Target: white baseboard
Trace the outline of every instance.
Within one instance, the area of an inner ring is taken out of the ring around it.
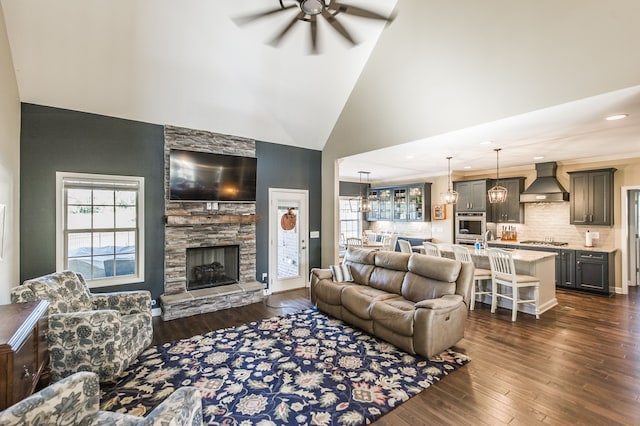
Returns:
[[[161,316],[162,313],[162,309],[160,308],[152,308],[152,317]]]

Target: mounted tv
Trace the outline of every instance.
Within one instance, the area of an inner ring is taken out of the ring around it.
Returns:
[[[170,201],[213,201],[236,202],[256,202],[256,178],[257,158],[220,154],[170,149]]]

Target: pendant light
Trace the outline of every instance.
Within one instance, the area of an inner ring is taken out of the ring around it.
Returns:
[[[369,179],[368,177],[371,172],[365,171],[358,171],[360,179],[360,186],[358,195],[353,197],[349,199],[349,204],[351,212],[358,213],[366,213],[371,211],[371,207],[369,201],[368,193],[369,183]],[[364,196],[362,193],[362,176],[364,173],[367,177],[366,188]]]
[[[441,201],[446,204],[456,204],[458,199],[458,193],[452,189],[451,173],[450,166],[450,161],[452,157],[446,157],[448,161],[448,188],[446,193],[441,193]]]
[[[500,186],[499,177],[499,164],[498,160],[499,152],[502,148],[497,148],[493,150],[496,152],[496,185],[488,190],[489,202],[492,203],[502,203],[506,201],[507,195],[507,188]]]

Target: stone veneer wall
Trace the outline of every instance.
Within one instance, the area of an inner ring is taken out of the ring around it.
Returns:
[[[255,215],[255,203],[218,203],[219,210],[207,211],[205,202],[169,202],[169,149],[180,149],[251,157],[255,157],[255,140],[203,131],[169,126],[165,126],[165,215],[186,217],[185,223],[179,225],[165,224],[165,295],[172,295],[186,292],[186,248],[236,244],[240,246],[240,283],[255,282],[256,270],[256,232],[255,223],[250,221],[234,221],[233,217]],[[208,223],[208,217],[231,217],[223,223]]]

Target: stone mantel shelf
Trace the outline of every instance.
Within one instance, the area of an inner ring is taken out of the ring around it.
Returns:
[[[221,224],[230,224],[241,223],[239,224],[255,223],[260,220],[260,216],[255,214],[243,214],[239,215],[219,214],[193,215],[194,214],[171,214],[165,216],[167,226],[189,226],[198,225]]]

